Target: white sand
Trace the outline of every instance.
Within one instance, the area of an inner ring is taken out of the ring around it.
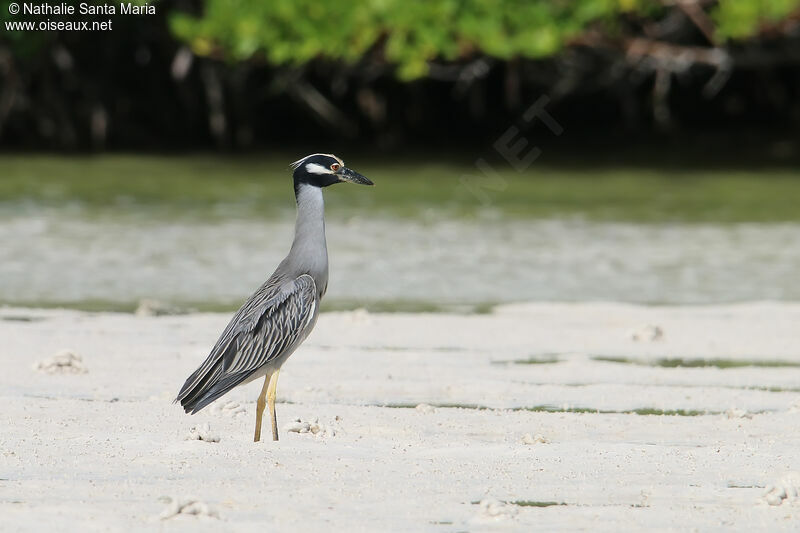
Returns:
[[[675,368],[596,361],[595,356],[626,357],[651,362],[661,357],[800,362],[800,305],[768,303],[718,307],[651,308],[609,304],[541,304],[500,307],[493,315],[371,315],[363,312],[323,314],[313,335],[284,367],[278,389],[281,442],[252,442],[254,403],[261,383],[238,389],[193,418],[170,402],[187,375],[198,365],[227,321],[227,314],[156,317],[0,308],[0,396],[0,530],[121,531],[160,529],[164,531],[344,531],[625,530],[649,528],[704,531],[721,529],[796,530],[800,525],[797,485],[800,460],[800,367]],[[80,357],[85,373],[36,370],[36,364],[67,349]],[[642,408],[709,412],[700,416],[649,416],[620,412]],[[534,412],[508,409],[543,405],[617,412]],[[507,363],[532,356],[559,362],[531,365]],[[517,506],[521,501],[564,503],[547,507]],[[481,405],[492,409],[442,408],[443,404]],[[662,329],[662,338],[651,341],[651,325]],[[379,407],[386,404],[422,405],[416,408]]]

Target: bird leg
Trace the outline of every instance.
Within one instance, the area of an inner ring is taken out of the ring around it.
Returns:
[[[256,420],[254,442],[260,442],[261,429],[263,414],[266,403],[266,398],[272,374],[267,374],[260,394],[257,400]]]
[[[279,440],[275,407],[275,403],[277,384],[279,369],[276,369],[269,378],[269,385],[267,391],[267,400],[271,417],[273,441],[277,441]]]

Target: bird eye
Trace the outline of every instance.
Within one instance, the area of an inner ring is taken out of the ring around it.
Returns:
[[[337,171],[342,167],[337,163],[332,163],[330,167],[333,172]]]

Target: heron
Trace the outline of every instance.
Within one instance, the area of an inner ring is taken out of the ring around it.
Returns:
[[[275,407],[277,382],[281,366],[308,336],[316,324],[321,300],[326,292],[328,283],[328,258],[325,232],[323,188],[341,182],[374,185],[368,178],[346,167],[340,158],[331,154],[315,153],[292,163],[297,212],[294,238],[290,251],[274,272],[236,312],[203,363],[187,378],[176,399],[187,413],[195,414],[234,388],[264,376],[264,382],[256,404],[255,442],[260,441],[262,420],[266,404],[269,408],[273,441],[279,440]]]

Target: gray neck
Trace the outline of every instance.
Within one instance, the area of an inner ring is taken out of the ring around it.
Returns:
[[[308,272],[314,279],[321,296],[326,290],[328,278],[328,263],[324,216],[324,202],[321,188],[301,183],[296,189],[297,215],[294,240],[289,254],[285,261],[288,267],[298,275]]]

